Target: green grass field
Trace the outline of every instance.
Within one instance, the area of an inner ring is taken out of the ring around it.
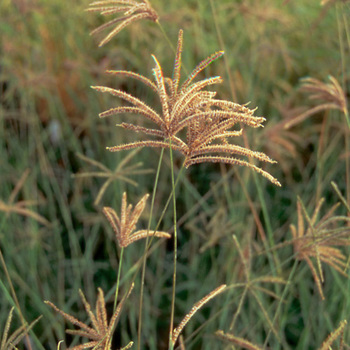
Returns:
[[[255,0],[180,0],[174,1],[148,0],[159,16],[159,24],[147,19],[133,22],[101,48],[97,46],[108,30],[95,36],[88,33],[108,20],[97,12],[86,12],[87,1],[1,0],[0,7],[0,339],[6,332],[6,321],[12,306],[14,310],[9,335],[43,315],[18,344],[18,349],[57,349],[59,340],[61,349],[77,346],[89,340],[64,332],[75,327],[43,302],[48,300],[65,312],[88,324],[89,318],[79,295],[81,289],[94,310],[99,287],[104,291],[108,317],[112,316],[118,272],[120,265],[119,300],[124,296],[133,281],[136,285],[123,306],[110,349],[121,349],[133,340],[133,349],[173,349],[168,343],[173,301],[175,328],[197,301],[224,283],[226,289],[202,307],[191,319],[182,332],[184,344],[181,349],[350,349],[350,332],[345,322],[350,314],[349,250],[350,218],[350,121],[347,106],[350,83],[350,6],[348,1],[294,0],[287,1]],[[254,116],[265,116],[264,128],[244,127],[243,136],[228,141],[265,154],[278,162],[270,164],[243,157],[238,158],[253,163],[276,178],[283,185],[279,188],[250,168],[220,163],[202,163],[183,169],[183,156],[180,152],[150,148],[110,152],[105,148],[147,139],[145,135],[115,126],[124,122],[150,127],[140,115],[127,113],[109,118],[98,118],[99,113],[112,108],[129,105],[119,98],[93,90],[89,86],[103,86],[122,90],[142,100],[158,112],[162,112],[159,99],[149,87],[134,79],[104,74],[107,69],[132,71],[155,81],[153,53],[168,78],[172,76],[177,39],[180,28],[183,32],[182,81],[204,59],[216,51],[224,50],[225,54],[199,73],[195,81],[221,75],[224,83],[211,86],[206,90],[217,91],[217,98],[235,102],[256,110]],[[146,239],[122,249],[116,244],[115,233],[103,213],[103,207],[110,207],[120,214],[123,192],[134,206],[146,192],[150,197],[137,225],[138,230],[150,228],[174,234],[175,215],[177,239],[152,238],[143,276],[142,272]],[[175,299],[173,295],[174,246],[177,246]],[[0,350],[13,349],[3,340]],[[173,198],[172,181],[178,180]],[[217,334],[218,329],[224,332],[226,340]],[[139,323],[141,294],[142,316]],[[163,157],[157,173],[161,153]]]

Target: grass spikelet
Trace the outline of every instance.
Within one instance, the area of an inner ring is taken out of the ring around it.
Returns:
[[[340,344],[338,349],[341,350],[343,350],[344,345],[343,342],[344,331],[348,321],[344,320],[342,321],[341,321],[337,329],[332,332],[327,338],[319,349],[320,350],[327,350],[331,349],[331,346],[334,342],[336,340],[340,337]]]
[[[16,346],[28,333],[41,317],[42,316],[39,317],[30,324],[28,325],[25,324],[21,326],[16,330],[9,336],[9,332],[13,315],[14,307],[12,307],[9,313],[3,330],[1,339],[0,350],[6,350],[17,349]]]
[[[297,208],[298,218],[298,224],[297,228],[293,225],[290,227],[293,238],[293,243],[294,251],[297,259],[305,261],[309,267],[311,271],[321,298],[325,299],[322,289],[322,284],[324,280],[321,263],[323,262],[336,270],[347,278],[347,274],[343,271],[347,268],[346,257],[337,246],[350,246],[348,238],[350,233],[350,229],[347,225],[350,221],[350,218],[343,216],[333,216],[334,212],[338,206],[336,203],[322,218],[318,220],[318,216],[322,205],[325,199],[321,199],[317,204],[312,217],[309,216],[301,200],[298,198]],[[346,225],[339,227],[337,226],[342,220]],[[306,220],[308,226],[305,230],[304,220]],[[312,259],[316,259],[316,267],[312,260]]]
[[[129,344],[128,344],[124,347],[119,350],[127,350],[131,348],[133,346],[134,342],[132,341],[130,341]]]
[[[66,330],[67,333],[87,338],[90,340],[89,342],[69,348],[71,350],[77,350],[91,348],[98,350],[110,350],[113,333],[120,317],[121,312],[126,300],[132,291],[134,285],[132,284],[127,293],[120,302],[109,322],[107,320],[107,314],[104,294],[101,288],[98,289],[98,294],[96,303],[95,314],[92,312],[90,304],[87,301],[82,291],[80,291],[80,296],[84,305],[84,307],[89,317],[92,324],[92,327],[91,327],[59,309],[54,304],[49,301],[44,302],[51,307],[68,321],[81,329],[75,330]]]
[[[149,19],[155,22],[158,22],[158,15],[154,9],[150,5],[149,1],[142,0],[139,2],[131,0],[122,0],[118,1],[110,0],[106,1],[96,1],[91,3],[86,11],[93,12],[99,12],[103,15],[111,15],[124,12],[124,16],[113,19],[93,30],[90,34],[92,35],[97,34],[106,29],[114,25],[116,25],[108,35],[99,43],[99,48],[107,43],[123,29],[134,22],[144,19]]]
[[[115,233],[117,241],[120,247],[126,247],[132,243],[136,241],[147,237],[148,236],[153,236],[164,238],[169,238],[172,236],[166,232],[158,231],[154,232],[146,230],[141,230],[134,232],[136,224],[145,207],[146,201],[149,196],[148,194],[144,195],[136,205],[133,211],[132,209],[132,205],[127,206],[127,197],[125,191],[122,200],[122,205],[120,219],[117,213],[112,208],[108,207],[104,207],[103,212],[110,224]]]
[[[328,76],[330,83],[325,83],[317,79],[309,77],[301,79],[301,84],[300,91],[305,92],[310,94],[309,97],[310,100],[316,100],[321,101],[321,103],[294,118],[285,124],[284,128],[288,129],[297,124],[298,124],[306,119],[310,116],[321,111],[329,110],[334,109],[340,110],[345,115],[347,123],[350,129],[350,124],[348,111],[345,93],[337,80],[332,76]]]
[[[178,326],[178,327],[173,330],[172,337],[171,339],[173,344],[174,345],[183,329],[196,312],[208,302],[213,298],[219,294],[227,287],[224,283],[223,285],[222,285],[215,289],[203,298],[193,306],[191,310],[183,319]]]
[[[237,337],[231,334],[224,333],[222,330],[219,330],[214,334],[221,339],[226,341],[232,344],[234,344],[248,350],[262,350],[263,348],[256,345],[250,342],[243,338]]]
[[[216,52],[199,63],[182,85],[180,84],[181,72],[181,56],[183,48],[183,31],[180,29],[179,33],[172,78],[164,77],[161,66],[156,57],[152,56],[155,62],[154,74],[155,84],[147,78],[135,73],[127,71],[116,71],[112,74],[133,78],[152,88],[157,93],[160,103],[160,113],[136,97],[122,91],[100,86],[91,87],[100,92],[107,92],[130,103],[134,107],[121,107],[113,108],[101,113],[100,117],[130,113],[140,114],[158,126],[159,130],[126,123],[119,124],[124,128],[156,137],[162,140],[150,140],[131,143],[107,148],[111,151],[117,151],[130,149],[138,147],[156,147],[167,148],[170,143],[165,140],[171,140],[172,148],[185,156],[185,166],[207,162],[240,165],[246,166],[259,173],[276,185],[281,185],[272,175],[247,161],[231,157],[233,154],[257,159],[266,162],[275,163],[267,155],[228,143],[228,138],[241,136],[242,130],[234,130],[241,123],[255,128],[261,127],[266,118],[253,116],[255,111],[233,102],[214,98],[216,93],[212,91],[202,91],[205,87],[223,82],[220,76],[203,79],[197,82],[193,82],[200,72],[217,59],[223,55],[223,51]],[[225,157],[221,154],[230,154]],[[185,129],[185,133],[181,132]]]

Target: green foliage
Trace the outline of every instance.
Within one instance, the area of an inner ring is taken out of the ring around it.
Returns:
[[[105,70],[127,70],[149,77],[154,64],[151,53],[160,60],[165,77],[172,74],[177,36],[180,28],[184,31],[182,62],[184,77],[204,58],[216,51],[225,50],[225,55],[201,73],[201,79],[221,75],[225,81],[218,88],[220,98],[259,108],[254,114],[266,117],[265,128],[248,130],[240,146],[264,152],[279,163],[263,167],[282,183],[279,189],[247,168],[215,164],[200,164],[180,173],[182,158],[174,151],[174,173],[181,176],[176,188],[178,251],[174,326],[178,325],[196,302],[223,283],[227,290],[196,313],[183,331],[186,349],[231,349],[230,340],[276,349],[318,349],[333,331],[332,345],[350,342],[349,333],[344,321],[350,313],[350,281],[327,264],[323,264],[322,302],[309,265],[296,259],[290,225],[298,226],[297,197],[301,198],[306,213],[313,213],[321,198],[326,198],[318,216],[323,218],[337,202],[343,202],[334,213],[327,228],[336,235],[339,227],[349,233],[349,227],[335,218],[350,215],[346,205],[350,200],[350,137],[347,110],[321,108],[316,114],[309,111],[325,102],[312,99],[301,88],[301,78],[311,77],[327,85],[330,76],[338,82],[346,97],[349,86],[349,3],[341,1],[330,1],[322,7],[319,0],[302,1],[148,0],[159,16],[159,24],[145,20],[132,23],[102,48],[97,48],[100,39],[88,34],[105,21],[104,17],[86,11],[87,1],[1,0],[0,8],[0,248],[5,261],[0,266],[0,306],[7,311],[14,304],[24,320],[15,318],[13,329],[23,329],[41,314],[42,318],[28,333],[34,347],[56,349],[59,340],[66,339],[66,346],[79,346],[81,339],[64,335],[64,323],[43,301],[48,300],[80,320],[87,320],[78,294],[81,289],[89,302],[97,299],[97,288],[104,290],[108,316],[112,314],[120,251],[115,244],[114,232],[103,216],[102,208],[108,206],[119,212],[123,192],[127,192],[129,202],[136,203],[144,194],[153,192],[154,174],[147,171],[157,169],[160,150],[154,149],[108,153],[106,146],[134,142],[138,136],[114,125],[123,122],[139,123],[138,115],[99,119],[97,114],[109,108],[123,106],[117,99],[91,90],[90,85],[109,86],[139,97],[151,107],[160,103],[148,87],[138,81],[104,74]],[[172,242],[152,240],[145,272],[142,330],[143,349],[167,349],[170,315],[173,251]],[[135,289],[126,302],[116,330],[113,350],[137,340],[140,282],[144,244],[141,240],[130,245],[124,253],[120,286],[123,296],[135,277]],[[165,151],[151,219],[149,205],[139,219],[140,228],[156,227],[171,192],[170,156]],[[173,213],[171,203],[157,229],[173,233]],[[0,312],[0,329],[4,329],[9,313]],[[344,244],[340,249],[348,260],[349,248]],[[118,167],[129,156],[125,169]],[[295,119],[307,112],[307,118]],[[317,256],[313,261],[317,270]]]

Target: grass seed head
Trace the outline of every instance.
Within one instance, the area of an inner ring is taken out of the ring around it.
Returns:
[[[216,52],[200,62],[188,76],[186,80],[181,84],[181,59],[183,48],[183,30],[179,32],[172,79],[164,76],[162,68],[156,57],[152,56],[156,65],[153,70],[154,82],[147,78],[136,73],[125,71],[109,71],[110,74],[124,76],[138,80],[156,92],[159,98],[160,106],[156,109],[152,108],[140,99],[122,91],[100,86],[92,87],[97,91],[109,93],[131,104],[131,107],[116,107],[101,113],[100,117],[131,113],[141,115],[158,127],[158,129],[150,128],[135,124],[121,123],[121,127],[150,136],[155,139],[134,142],[107,148],[111,151],[118,151],[141,147],[168,148],[171,140],[171,148],[183,154],[185,158],[184,163],[185,167],[205,162],[222,163],[246,166],[266,177],[270,181],[276,185],[280,186],[279,182],[269,173],[249,161],[234,157],[236,155],[271,163],[276,163],[265,154],[229,143],[229,139],[240,136],[242,132],[241,124],[256,128],[262,126],[266,118],[254,116],[255,109],[250,109],[244,105],[216,98],[216,92],[204,90],[208,87],[222,82],[222,78],[218,76],[208,78],[195,82],[194,79],[209,65],[224,54],[223,50]]]
[[[133,211],[130,203],[127,207],[127,197],[125,191],[122,199],[121,215],[119,217],[115,210],[109,207],[104,207],[103,212],[105,215],[115,233],[117,241],[120,247],[126,247],[132,243],[136,241],[147,237],[148,236],[153,236],[164,238],[169,238],[172,236],[166,232],[160,231],[152,232],[154,231],[143,230],[135,231],[136,225],[145,207],[146,202],[149,196],[148,194],[144,195],[136,205]]]
[[[141,0],[141,2],[130,0],[112,1],[114,0],[107,0],[105,1],[96,1],[91,3],[86,11],[93,12],[99,12],[103,16],[123,13],[123,16],[115,18],[100,26],[91,32],[91,35],[98,34],[106,29],[115,25],[114,29],[99,43],[99,48],[107,43],[123,29],[134,22],[144,19],[149,19],[155,22],[158,20],[158,15],[147,0]]]

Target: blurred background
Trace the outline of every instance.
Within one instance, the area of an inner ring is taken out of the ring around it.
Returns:
[[[234,233],[249,264],[251,280],[264,276],[278,276],[288,281],[294,261],[292,244],[282,244],[293,239],[289,225],[297,223],[297,201],[298,195],[311,216],[321,197],[326,198],[321,210],[322,217],[340,198],[330,183],[335,181],[343,198],[350,199],[349,130],[347,111],[334,101],[313,99],[302,88],[302,78],[312,77],[325,84],[331,84],[330,76],[334,77],[348,99],[350,31],[348,18],[350,10],[348,1],[293,0],[284,2],[275,0],[179,0],[175,1],[151,0],[152,6],[159,14],[161,27],[148,20],[136,22],[124,29],[108,45],[98,48],[101,36],[89,36],[90,32],[106,20],[98,14],[86,12],[88,1],[2,0],[0,6],[0,245],[4,261],[0,269],[0,324],[2,329],[14,300],[4,266],[6,266],[24,317],[29,322],[43,314],[30,336],[34,349],[55,349],[59,340],[66,339],[65,346],[80,341],[64,334],[65,322],[42,302],[48,299],[65,311],[83,320],[85,316],[77,290],[82,289],[93,305],[98,287],[103,289],[111,302],[108,308],[112,310],[119,251],[114,242],[113,232],[101,212],[103,206],[110,206],[119,211],[122,193],[127,190],[129,202],[135,203],[146,193],[151,193],[160,152],[154,149],[109,153],[105,147],[132,141],[142,136],[117,127],[117,123],[137,116],[98,118],[100,112],[121,104],[120,100],[92,90],[91,85],[119,88],[140,98],[156,109],[159,104],[151,90],[136,81],[105,75],[105,69],[130,70],[152,79],[153,54],[157,57],[167,75],[171,77],[178,31],[184,29],[183,76],[213,52],[224,49],[225,56],[211,64],[200,77],[222,75],[225,83],[216,87],[219,97],[258,108],[255,114],[267,118],[264,129],[246,129],[246,139],[251,149],[265,152],[279,164],[261,165],[283,184],[280,189],[248,169],[215,164],[203,164],[186,170],[178,186],[179,254],[176,322],[180,321],[196,301],[222,283],[231,285],[230,292],[218,297],[189,323],[184,333],[187,349],[232,349],[212,335],[218,329],[233,329],[233,333],[262,346],[269,334],[268,347],[272,349],[316,349],[350,312],[348,279],[332,269],[325,266],[324,302],[320,297],[312,274],[306,263],[299,263],[287,294],[282,296],[283,286],[268,278],[250,293],[238,249],[231,237]],[[172,243],[162,241],[151,254],[147,264],[143,334],[146,349],[166,349],[171,292],[172,264]],[[137,338],[138,298],[139,278],[119,324],[114,349]],[[169,154],[165,153],[155,205],[153,228],[169,196],[170,166]],[[144,243],[136,242],[124,254],[122,290],[125,291],[143,253]],[[172,210],[168,209],[161,224],[160,230],[172,231]],[[341,204],[334,215],[348,215],[346,207]],[[149,205],[142,216],[141,225],[147,225]],[[183,161],[177,153],[175,163],[178,171]],[[15,312],[13,328],[20,325],[20,319]]]

